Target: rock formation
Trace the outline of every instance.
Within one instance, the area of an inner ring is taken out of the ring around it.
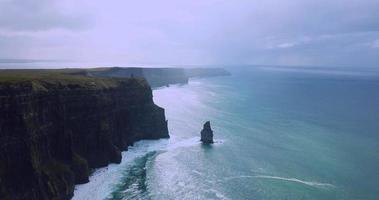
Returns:
[[[87,69],[87,73],[89,76],[102,77],[131,77],[132,75],[135,77],[145,78],[152,88],[166,86],[170,84],[187,84],[190,78],[201,77],[226,76],[231,74],[229,72],[221,68],[142,68],[130,67],[126,68],[122,67],[113,67],[109,68],[99,68]]]
[[[110,68],[98,68],[88,69],[88,74],[97,77],[119,77],[124,78],[133,76],[134,77],[142,78],[146,79],[150,86],[154,88],[159,87],[166,86],[170,84],[187,84],[189,79],[182,68],[144,68],[130,67],[126,68],[120,67],[112,67]]]
[[[54,77],[48,74],[44,77],[29,75],[24,78],[20,75],[12,76],[4,72],[0,77],[0,200],[48,200],[53,199],[66,200],[72,197],[75,184],[88,182],[89,169],[106,166],[110,163],[121,163],[121,152],[138,140],[164,138],[169,137],[164,110],[153,103],[151,89],[145,80],[136,78],[122,79],[106,79],[69,75]]]
[[[210,144],[214,143],[213,138],[213,132],[211,128],[210,123],[208,120],[203,126],[203,128],[201,132],[201,141],[205,144]]]

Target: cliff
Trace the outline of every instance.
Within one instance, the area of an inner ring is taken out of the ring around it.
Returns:
[[[0,71],[0,200],[33,200],[68,199],[72,197],[75,184],[88,182],[89,168],[96,168],[105,166],[111,163],[119,163],[121,159],[121,152],[134,142],[141,139],[153,139],[169,137],[163,109],[154,104],[152,98],[152,92],[147,82],[140,78],[118,79],[107,79],[87,77],[80,75],[70,75],[52,72],[52,70],[35,70],[31,73],[26,73],[15,70],[13,71]]]
[[[227,76],[231,75],[231,73],[222,68],[186,68],[188,69],[184,69],[186,75],[190,78],[199,78],[208,77],[223,76]]]
[[[119,67],[113,67],[109,68],[95,68],[87,70],[87,75],[97,77],[134,77],[145,78],[152,87],[159,87],[166,86],[170,84],[187,84],[190,78],[203,77],[226,76],[231,74],[229,72],[221,68],[135,68],[131,67],[127,68]]]
[[[188,78],[183,68],[135,68],[131,67],[129,68],[113,67],[110,68],[96,68],[88,70],[88,75],[98,77],[132,77],[145,78],[151,87],[160,87],[165,86],[171,84],[184,84],[188,83],[189,76]]]

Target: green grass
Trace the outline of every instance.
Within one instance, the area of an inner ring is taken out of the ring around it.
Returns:
[[[22,70],[0,70],[0,86],[3,84],[31,83],[34,90],[46,90],[46,85],[56,85],[65,86],[86,88],[91,89],[99,89],[116,87],[122,82],[136,82],[139,84],[147,84],[140,79],[122,78],[102,78],[87,76],[87,71],[92,69],[32,69],[26,70]]]

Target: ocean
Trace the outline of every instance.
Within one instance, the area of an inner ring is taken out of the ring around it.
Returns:
[[[122,164],[114,164],[95,171],[91,177],[89,183],[76,186],[74,200],[171,199],[298,199],[378,199],[379,193],[379,74],[372,70],[289,67],[256,67],[231,69],[232,76],[197,79],[193,79],[186,85],[174,85],[153,90],[154,102],[165,109],[171,138],[153,141],[140,141],[123,154]],[[204,145],[199,142],[202,125],[210,120],[216,142],[212,145]]]

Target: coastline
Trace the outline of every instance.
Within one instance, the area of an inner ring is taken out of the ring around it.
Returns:
[[[0,174],[3,182],[0,195],[7,199],[24,199],[24,196],[33,196],[33,199],[46,199],[55,198],[68,199],[72,197],[75,185],[89,182],[89,169],[95,169],[122,162],[122,151],[127,151],[134,142],[146,139],[152,139],[169,138],[167,124],[165,117],[164,109],[154,104],[150,85],[143,79],[146,77],[129,77],[125,76],[117,77],[95,77],[86,69],[71,69],[45,70],[37,69],[35,70],[1,70],[0,82],[1,86],[1,104],[0,111],[8,117],[1,126],[4,131],[0,138],[4,145],[0,150],[0,157],[8,162],[1,163],[4,173]],[[17,185],[21,166],[26,176],[31,173],[35,174],[23,185]],[[9,148],[10,139],[17,141],[29,140],[29,136],[38,138],[26,144],[20,143]],[[20,147],[24,148],[21,152],[24,156],[18,163],[12,159]],[[29,118],[17,122],[18,116],[30,114]],[[14,123],[20,123],[18,131],[13,131]],[[119,124],[122,118],[127,121]],[[36,152],[29,157],[29,152]],[[46,181],[51,186],[45,187]],[[18,111],[13,114],[12,109]],[[11,99],[20,99],[15,101]]]

